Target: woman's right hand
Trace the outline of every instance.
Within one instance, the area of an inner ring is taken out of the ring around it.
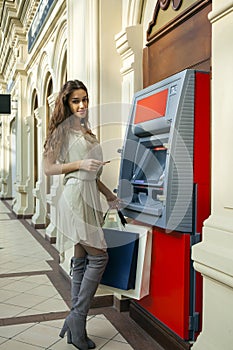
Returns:
[[[79,169],[82,170],[96,172],[100,169],[99,168],[105,164],[104,162],[94,159],[86,159],[79,161]]]

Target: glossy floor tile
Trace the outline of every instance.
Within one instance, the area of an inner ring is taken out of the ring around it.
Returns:
[[[59,332],[65,316],[69,309],[68,302],[58,287],[67,288],[63,279],[63,285],[59,278],[53,280],[53,273],[57,274],[56,264],[52,255],[45,249],[36,236],[32,235],[22,221],[18,220],[12,216],[11,210],[0,200],[0,350],[31,350],[36,349],[59,350],[74,349],[72,345],[66,343],[66,338],[63,339],[59,338]],[[87,327],[88,334],[96,344],[96,349],[111,350],[128,350],[133,349],[119,332],[107,318],[102,314],[98,315],[88,316]]]
[[[36,230],[32,227],[30,219],[17,219],[11,209],[11,202],[0,200],[0,350],[28,350],[32,349],[57,350],[75,349],[74,345],[66,343],[66,338],[60,339],[59,333],[65,318],[70,308],[70,282],[68,276],[64,276],[60,269],[58,252],[45,238],[45,230]],[[96,349],[111,350],[165,350],[156,342],[132,320],[127,312],[121,313],[111,306],[101,308],[96,306],[90,310],[87,322],[87,331],[90,337],[96,344]],[[107,298],[110,292],[100,287],[96,294],[99,298],[104,294]]]

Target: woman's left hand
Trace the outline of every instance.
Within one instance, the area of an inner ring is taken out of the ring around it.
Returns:
[[[112,194],[106,198],[109,206],[112,209],[119,209],[120,201],[120,199],[116,196],[113,194]]]

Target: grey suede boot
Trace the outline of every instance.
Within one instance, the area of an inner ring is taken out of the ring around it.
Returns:
[[[73,309],[66,319],[63,327],[60,333],[60,337],[64,337],[65,333],[69,331],[71,332],[72,342],[73,345],[80,350],[88,350],[88,344],[86,340],[86,319],[91,303],[99,284],[103,274],[108,261],[108,254],[104,253],[103,255],[99,255],[95,256],[91,255],[88,255],[87,258],[89,262],[84,273],[83,279],[81,285],[77,301],[73,307]]]
[[[87,260],[86,257],[78,258],[73,257],[71,258],[70,269],[70,276],[72,277],[71,284],[71,297],[72,309],[78,299],[78,295],[80,290],[81,284],[84,274],[86,267]]]
[[[70,276],[72,277],[71,286],[71,293],[72,311],[74,307],[74,306],[77,302],[82,280],[83,278],[86,267],[87,260],[86,257],[80,258],[78,258],[72,257],[70,267]],[[94,349],[96,346],[94,342],[88,337],[86,332],[85,330],[87,345],[88,343],[88,349]],[[72,339],[71,332],[67,330],[67,342],[68,344],[72,344]]]

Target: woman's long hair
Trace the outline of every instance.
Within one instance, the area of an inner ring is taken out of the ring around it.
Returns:
[[[62,150],[66,149],[68,141],[68,135],[73,122],[73,116],[68,104],[69,97],[73,91],[79,89],[83,89],[86,93],[88,99],[88,91],[85,85],[81,81],[77,80],[72,80],[65,83],[61,89],[55,103],[55,107],[51,118],[49,123],[47,136],[44,145],[44,156],[47,156],[51,151],[54,158],[60,161],[63,161],[62,156]],[[89,127],[88,114],[88,110],[85,118],[82,119],[82,131],[90,135],[95,138],[91,131]]]

